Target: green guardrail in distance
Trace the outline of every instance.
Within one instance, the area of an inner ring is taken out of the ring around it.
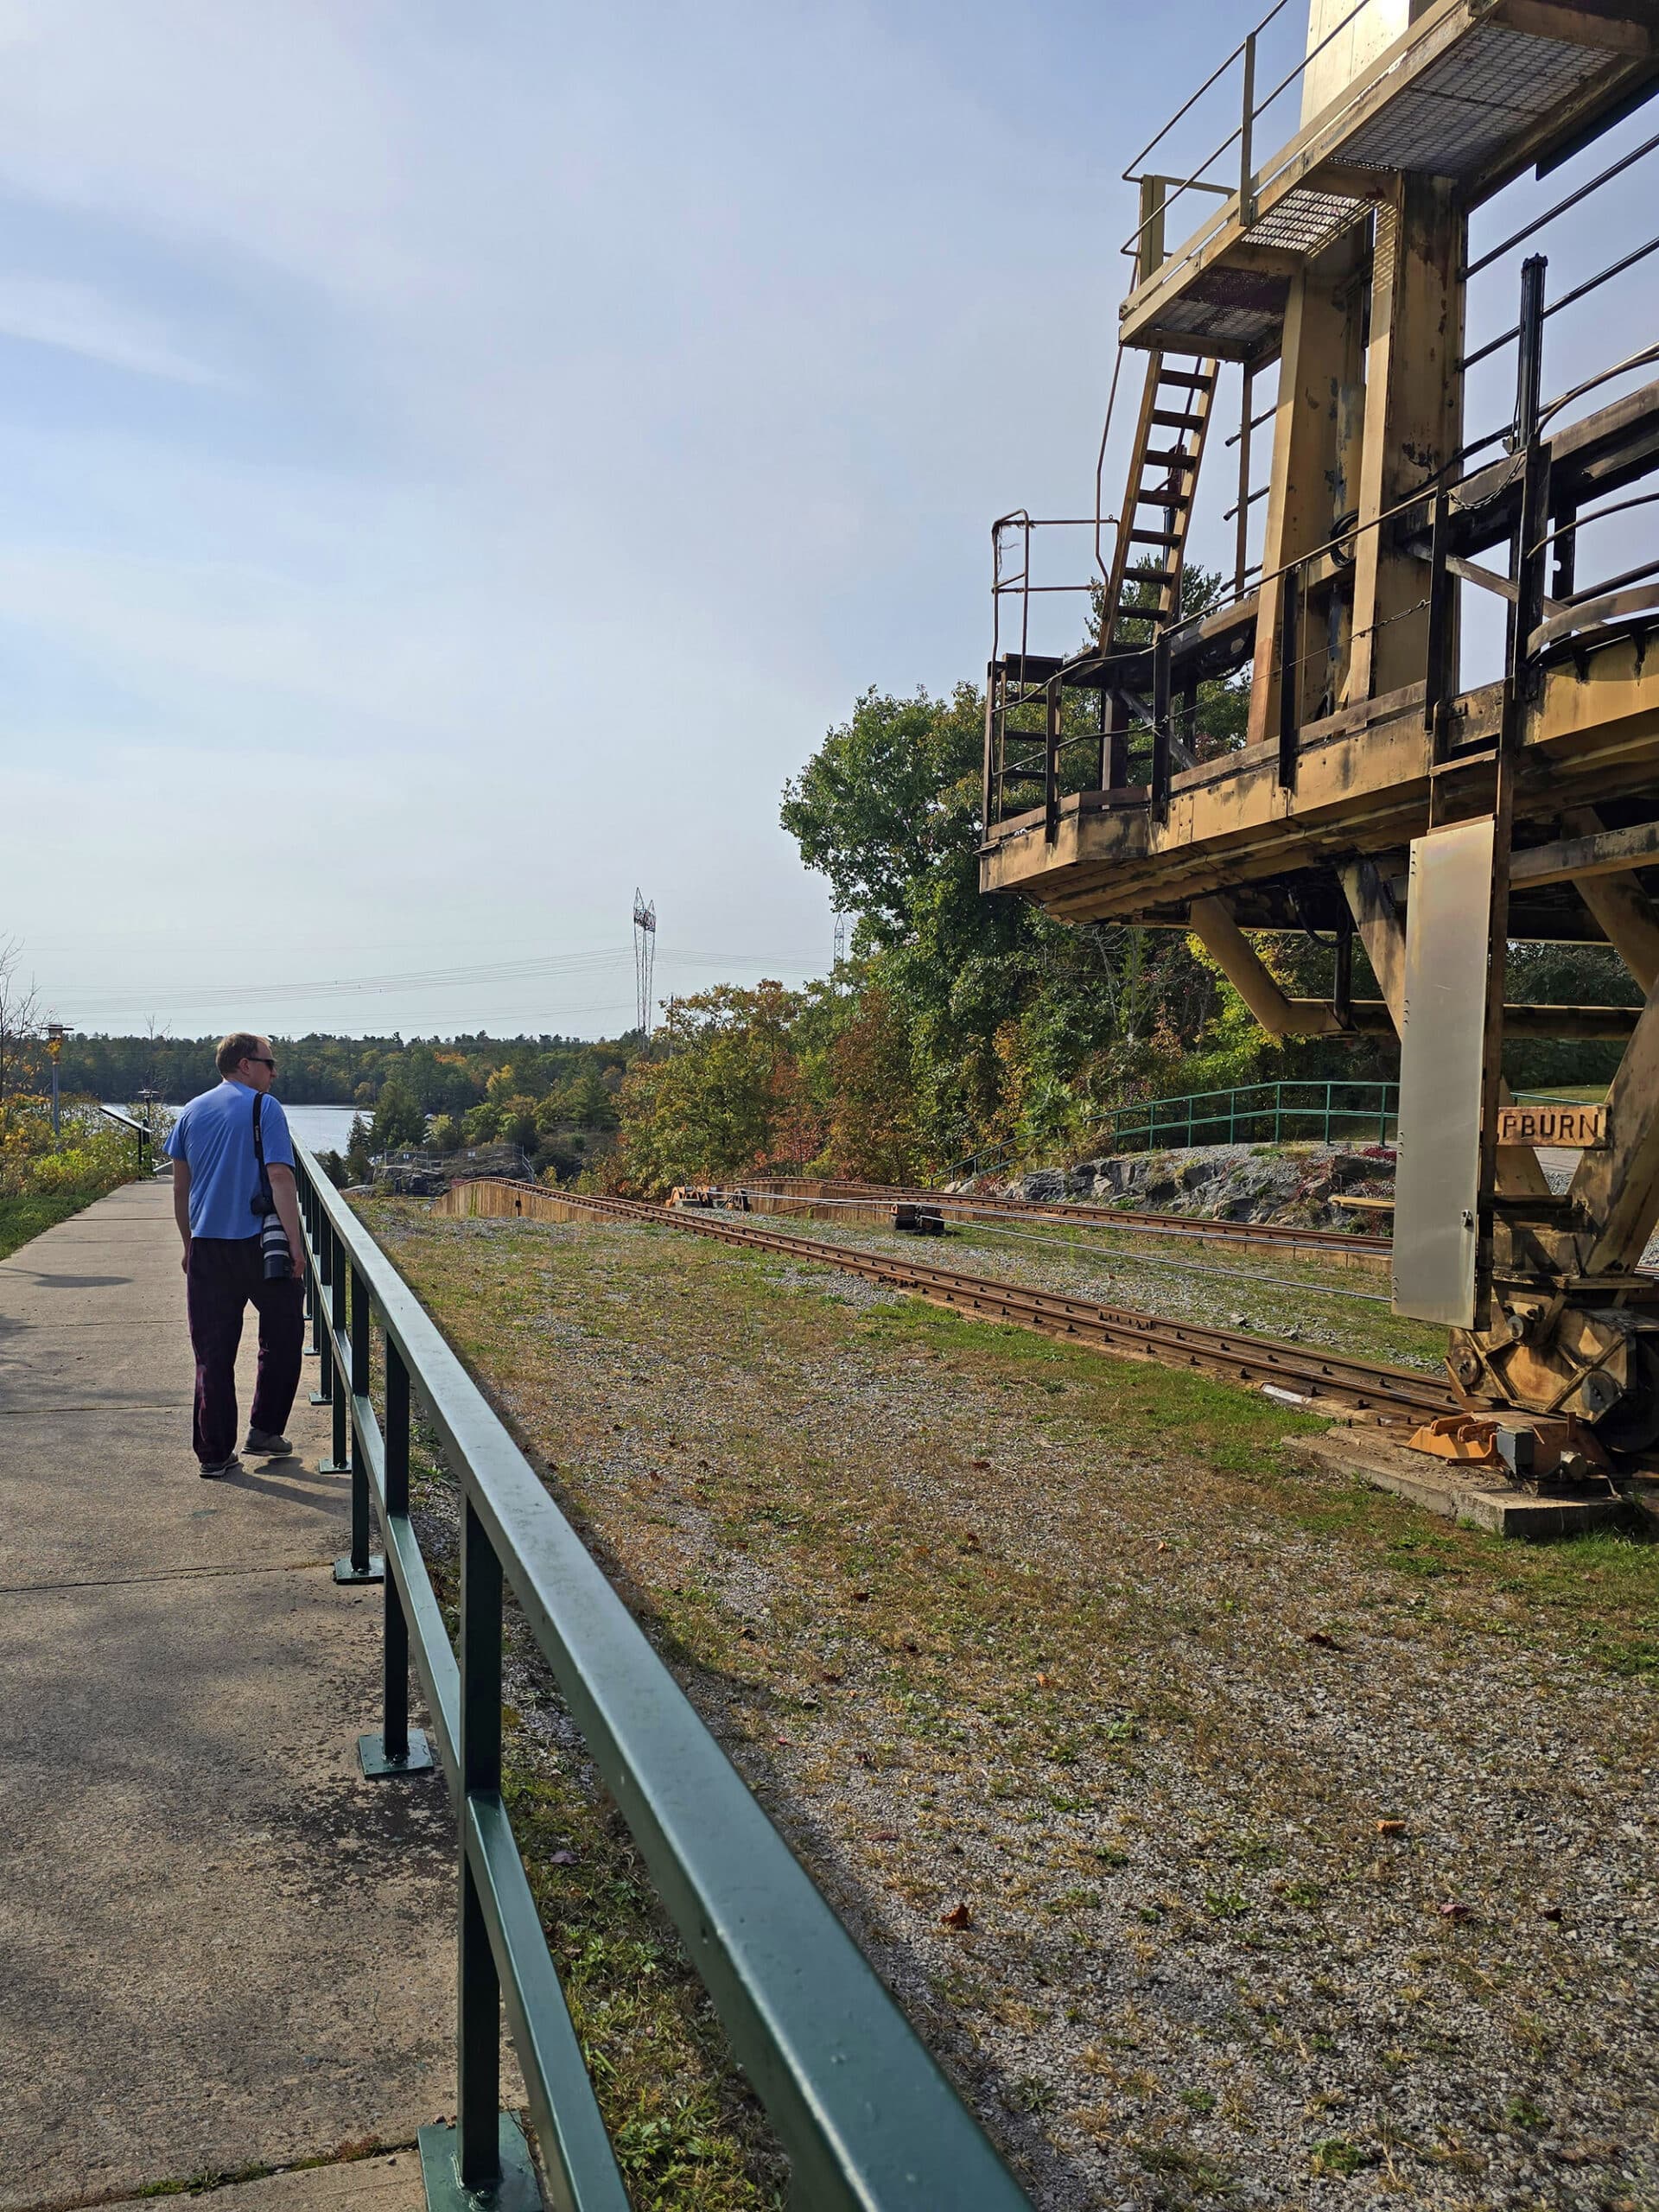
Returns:
[[[1398,1083],[1308,1080],[1281,1082],[1140,1101],[1108,1109],[1088,1117],[1083,1126],[1099,1135],[1103,1149],[1110,1152],[1180,1149],[1208,1145],[1299,1141],[1388,1144],[1396,1133],[1398,1108]],[[974,1154],[953,1170],[954,1180],[1013,1169],[1019,1157],[1016,1148],[1007,1146],[995,1152]]]
[[[1300,1141],[1388,1144],[1397,1126],[1398,1084],[1391,1082],[1319,1081],[1281,1082],[1144,1101],[1116,1108],[1097,1119],[1113,1150],[1160,1150],[1219,1144]]]

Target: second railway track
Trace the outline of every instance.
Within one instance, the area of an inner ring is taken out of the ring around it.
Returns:
[[[678,1230],[842,1269],[978,1319],[1027,1327],[1054,1338],[1216,1376],[1249,1388],[1269,1388],[1315,1408],[1409,1414],[1423,1419],[1459,1410],[1447,1383],[1428,1374],[1254,1335],[1167,1319],[1139,1311],[1046,1292],[849,1245],[793,1235],[707,1211],[554,1191],[535,1185],[484,1179],[454,1185],[439,1205],[447,1213],[550,1219],[609,1218]]]
[[[990,1224],[1011,1219],[1243,1246],[1270,1246],[1332,1259],[1386,1264],[1392,1252],[1392,1237],[1362,1230],[1320,1230],[1291,1224],[1248,1221],[1234,1222],[1061,1201],[1039,1201],[1007,1197],[839,1181],[817,1181],[795,1188],[781,1178],[741,1184],[752,1204],[808,1211],[816,1207],[881,1207],[900,1202],[922,1204],[955,1219]]]

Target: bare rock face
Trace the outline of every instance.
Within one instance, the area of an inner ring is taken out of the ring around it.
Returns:
[[[447,1154],[423,1149],[392,1153],[375,1165],[375,1188],[399,1195],[432,1195],[442,1192],[453,1181],[484,1176],[520,1180],[527,1174],[527,1162],[517,1144],[497,1141]]]
[[[1348,1196],[1392,1196],[1395,1153],[1385,1146],[1356,1149],[1300,1144],[1275,1147],[1222,1146],[1082,1160],[1069,1168],[1033,1169],[1006,1186],[1007,1193],[1039,1205],[1066,1200],[1230,1220],[1299,1223],[1351,1228],[1375,1219],[1343,1203]]]

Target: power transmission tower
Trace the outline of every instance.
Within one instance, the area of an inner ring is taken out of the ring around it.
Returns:
[[[834,916],[834,931],[832,957],[832,969],[838,968],[846,957],[847,943],[847,916],[842,911],[836,910]]]
[[[645,903],[641,891],[636,887],[632,916],[636,969],[637,1025],[643,1039],[649,1039],[652,1026],[652,988],[656,941],[657,918],[654,902]]]

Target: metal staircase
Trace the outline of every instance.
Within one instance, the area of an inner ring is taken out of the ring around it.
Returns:
[[[1127,619],[1150,619],[1155,629],[1179,614],[1181,575],[1195,491],[1217,381],[1217,359],[1158,352],[1150,353],[1102,619],[1100,652],[1109,654],[1118,624]],[[1153,565],[1141,566],[1137,548],[1154,549]]]

